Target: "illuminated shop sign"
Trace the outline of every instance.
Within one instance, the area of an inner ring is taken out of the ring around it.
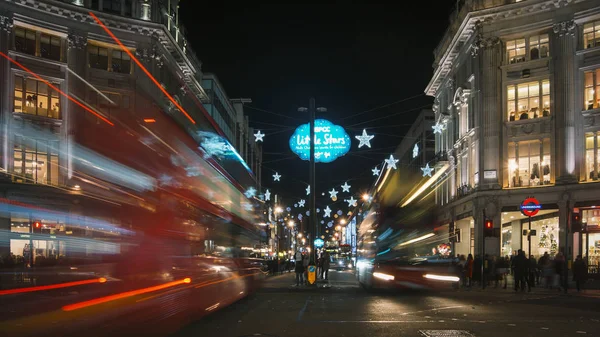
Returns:
[[[315,162],[328,163],[332,162],[338,158],[345,155],[350,150],[351,144],[351,140],[349,136],[341,126],[335,125],[329,121],[318,118],[315,122]],[[299,126],[294,132],[289,141],[290,149],[303,160],[310,160],[310,123]]]

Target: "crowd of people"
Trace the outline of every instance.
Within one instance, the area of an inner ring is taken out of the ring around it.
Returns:
[[[305,251],[299,251],[295,254],[293,259],[275,259],[267,261],[267,267],[270,275],[282,274],[294,270],[296,275],[296,286],[308,284],[308,267],[310,260],[310,255]],[[317,267],[317,278],[324,280],[328,280],[328,273],[331,262],[331,257],[329,252],[323,251],[317,255],[317,258],[315,262]]]
[[[490,286],[507,288],[509,276],[512,275],[515,291],[530,291],[534,287],[557,288],[560,292],[564,285],[563,281],[566,272],[564,255],[559,252],[552,258],[547,252],[537,260],[532,254],[528,258],[522,249],[511,256],[500,257],[485,255],[483,259],[477,254],[474,258],[471,253],[467,257],[460,255],[454,265],[455,270],[460,279],[458,286],[469,288],[476,285]],[[573,276],[578,292],[582,289],[588,275],[588,269],[583,258],[579,254],[573,264]]]

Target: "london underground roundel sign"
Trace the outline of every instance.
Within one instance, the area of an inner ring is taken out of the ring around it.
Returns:
[[[537,199],[531,197],[524,200],[520,207],[522,212],[525,216],[531,217],[536,215],[542,207],[539,203]]]
[[[332,162],[338,158],[345,155],[351,149],[351,140],[349,136],[346,132],[343,127],[334,124],[327,120],[321,119],[316,119],[314,128],[315,134],[315,162],[328,163]],[[310,124],[308,123],[299,126],[292,135],[289,141],[290,149],[303,160],[310,160]]]

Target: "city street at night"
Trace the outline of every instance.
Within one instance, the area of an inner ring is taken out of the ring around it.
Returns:
[[[586,293],[578,294],[572,290],[566,295],[555,291],[535,289],[530,293],[516,293],[511,289],[493,289],[451,290],[432,292],[381,291],[370,293],[362,289],[356,282],[353,273],[330,271],[330,288],[323,288],[323,283],[318,282],[319,288],[295,287],[292,273],[270,277],[259,292],[241,301],[183,329],[174,337],[202,336],[238,337],[243,336],[271,336],[284,337],[309,336],[380,336],[384,337],[401,336],[565,336],[595,335],[600,327],[599,306],[600,292],[591,290]],[[446,334],[434,334],[440,330]]]

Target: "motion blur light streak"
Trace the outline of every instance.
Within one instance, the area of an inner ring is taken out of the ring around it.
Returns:
[[[449,167],[449,165],[447,164],[443,166],[431,177],[428,180],[403,203],[401,207],[405,207],[406,206],[410,203],[437,180]]]
[[[57,289],[89,284],[100,283],[104,283],[107,281],[106,278],[99,278],[95,279],[85,280],[49,285],[21,288],[4,290],[0,290],[0,295],[6,295],[22,293],[39,291]]]
[[[144,122],[149,123],[155,123],[156,121],[155,119],[151,118],[148,118],[144,119]]]
[[[0,55],[27,72],[33,76],[40,81],[44,83],[49,87],[56,91],[85,110],[89,112],[109,125],[114,126],[114,124],[110,121],[97,112],[89,108],[82,103],[62,91],[50,83],[18,62],[0,51]]]
[[[431,233],[418,237],[402,243],[397,246],[403,246],[418,242],[426,239],[435,235],[434,233]]]
[[[107,33],[129,56],[142,70],[152,81],[167,97],[188,119],[192,124],[196,124],[195,120],[191,117],[181,105],[171,96],[143,65],[137,58],[110,30],[93,12],[89,12],[89,14]]]
[[[447,276],[431,274],[427,274],[423,276],[428,279],[443,281],[456,282],[460,281],[459,277],[453,276]]]
[[[396,278],[392,275],[390,275],[378,272],[374,272],[376,273],[373,273],[373,276],[380,279],[386,280],[388,281],[393,280]]]
[[[71,311],[84,308],[91,306],[108,302],[115,300],[121,299],[143,294],[160,290],[179,285],[189,283],[191,282],[191,278],[184,278],[184,279],[167,283],[161,285],[140,289],[117,294],[107,296],[87,301],[77,303],[69,305],[62,307],[63,311]]]
[[[80,76],[75,72],[68,67],[66,68],[69,72],[69,73],[73,75],[80,80],[90,87],[93,90],[103,98],[108,101],[111,105],[116,106],[116,103],[113,101],[108,97],[101,91],[97,89],[97,88]]]

